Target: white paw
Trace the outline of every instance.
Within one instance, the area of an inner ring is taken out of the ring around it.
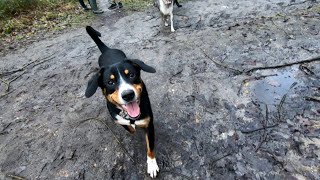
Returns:
[[[166,21],[165,24],[166,28],[168,25],[168,23]]]
[[[157,172],[159,172],[159,168],[158,166],[155,157],[154,159],[150,159],[152,158],[147,157],[147,171],[149,175],[150,173],[151,178],[155,178],[157,176]]]
[[[173,28],[171,28],[171,32],[175,32],[175,29]]]

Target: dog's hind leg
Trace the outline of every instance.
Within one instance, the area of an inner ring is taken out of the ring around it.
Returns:
[[[171,25],[171,32],[175,32],[175,30],[173,26],[173,13],[171,11],[170,15],[170,19],[171,23],[170,21]]]
[[[159,168],[156,161],[154,148],[155,146],[155,140],[154,127],[152,122],[150,122],[149,125],[146,130],[146,135],[147,153],[147,169],[148,175],[149,173],[151,177],[154,178],[156,177],[158,172],[159,172]]]

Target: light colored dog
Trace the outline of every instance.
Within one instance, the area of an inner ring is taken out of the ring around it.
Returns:
[[[162,19],[162,24],[164,21],[164,25],[167,26],[168,26],[167,18],[170,14],[171,31],[172,32],[176,31],[175,30],[173,26],[173,8],[174,0],[158,0],[159,9],[161,13]]]

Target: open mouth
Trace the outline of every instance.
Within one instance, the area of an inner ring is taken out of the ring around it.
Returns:
[[[128,103],[124,105],[122,105],[122,107],[128,114],[131,118],[135,118],[139,117],[139,116],[141,112],[140,113],[139,101],[137,100],[135,101],[133,101]]]

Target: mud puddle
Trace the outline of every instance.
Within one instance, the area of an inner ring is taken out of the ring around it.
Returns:
[[[276,110],[280,103],[282,98],[288,93],[289,93],[290,89],[305,85],[301,77],[301,72],[298,66],[294,66],[294,67],[283,70],[273,71],[265,71],[263,75],[245,83],[244,88],[245,86],[244,93],[248,96],[257,104],[267,104],[270,110]]]

